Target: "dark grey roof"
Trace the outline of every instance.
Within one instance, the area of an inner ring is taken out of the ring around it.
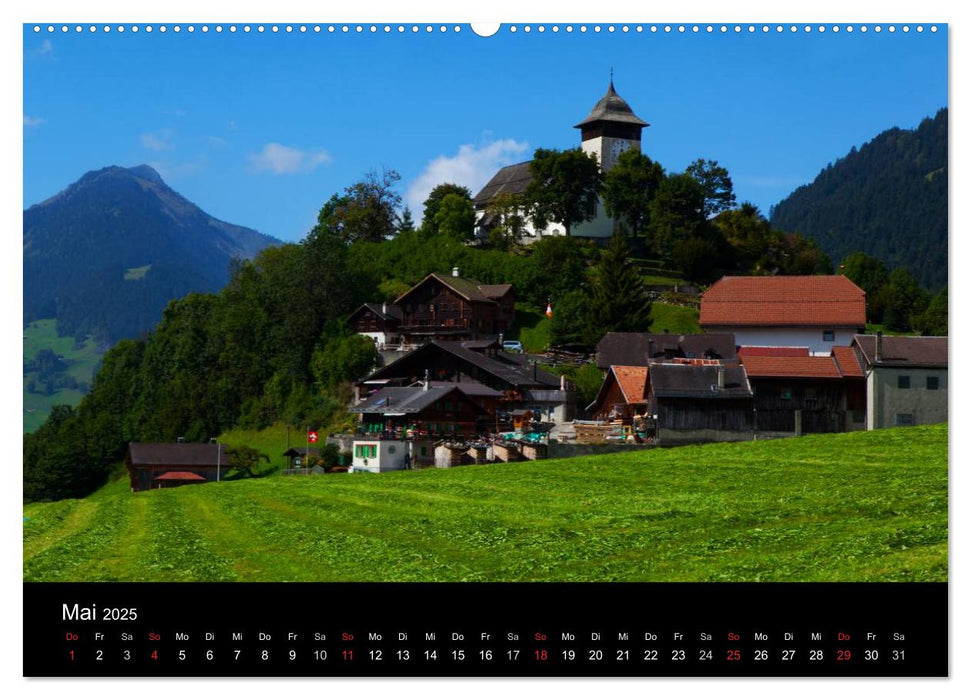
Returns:
[[[464,394],[469,397],[490,398],[500,398],[504,395],[503,392],[498,391],[478,382],[467,381],[459,382],[448,382],[430,381],[430,387],[437,388],[457,388]],[[420,386],[420,382],[411,386]]]
[[[708,365],[655,364],[650,366],[649,377],[652,393],[657,397],[728,398],[746,398],[754,396],[743,366],[735,365],[712,366]],[[718,374],[719,368],[725,372],[725,387],[717,390]]]
[[[511,290],[513,285],[509,284],[497,284],[495,285],[480,285],[479,287],[482,293],[489,298],[494,299],[499,299],[507,294]]]
[[[129,443],[128,454],[133,465],[196,466],[217,466],[220,462],[224,465],[228,462],[226,445],[205,443]]]
[[[515,386],[527,386],[541,384],[559,387],[561,379],[556,375],[538,368],[534,370],[527,359],[518,353],[497,352],[495,358],[483,354],[469,348],[461,341],[435,341],[430,343],[465,360],[491,374]]]
[[[635,115],[627,102],[616,93],[611,79],[608,90],[604,97],[600,99],[591,111],[588,117],[574,127],[581,128],[585,125],[601,121],[619,122],[644,126],[650,125]]]
[[[402,311],[397,305],[391,304],[383,304],[370,302],[363,305],[383,319],[402,320]]]
[[[430,387],[426,390],[421,386],[397,387],[384,387],[370,396],[360,404],[350,409],[351,413],[418,413],[451,393],[459,391],[455,385],[448,386]]]
[[[430,280],[434,280],[450,288],[455,292],[469,301],[496,304],[495,300],[485,293],[484,288],[494,287],[491,285],[483,285],[476,280],[465,277],[435,273],[431,273],[395,300],[397,305]]]
[[[376,379],[396,378],[396,366],[420,354],[429,354],[437,351],[446,352],[482,370],[508,385],[520,388],[549,386],[558,388],[560,384],[560,377],[537,367],[535,371],[528,363],[528,359],[517,353],[496,352],[493,358],[468,346],[477,345],[479,341],[451,341],[433,340],[377,370],[361,382]]]
[[[735,335],[731,333],[677,334],[659,334],[628,332],[610,332],[605,335],[597,345],[597,367],[604,370],[613,365],[622,366],[644,366],[648,364],[648,355],[653,349],[652,358],[664,357],[667,349],[675,350],[675,356],[702,359],[719,359],[730,362],[736,359]]]
[[[894,367],[948,368],[948,338],[944,336],[883,336],[882,341],[882,356],[879,362],[875,361],[876,335],[854,335],[854,342],[861,350],[868,365]]]
[[[475,205],[483,206],[494,197],[500,193],[521,194],[529,184],[532,178],[530,170],[532,160],[503,167],[493,177],[479,192],[473,200]]]

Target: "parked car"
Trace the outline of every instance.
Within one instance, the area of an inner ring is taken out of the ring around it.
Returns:
[[[514,353],[523,353],[523,347],[520,341],[516,340],[505,340],[502,344],[502,349],[507,352]]]

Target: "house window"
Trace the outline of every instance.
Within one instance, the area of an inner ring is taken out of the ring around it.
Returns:
[[[835,332],[832,330],[823,330],[823,342],[831,342],[835,341]]]
[[[816,393],[814,389],[806,389],[804,397],[804,402],[805,408],[809,409],[813,409],[817,408],[818,404]]]
[[[899,426],[911,426],[915,424],[914,415],[910,413],[900,413],[896,415],[896,419],[895,423]]]
[[[939,390],[940,386],[939,377],[935,376],[926,376],[926,390]]]
[[[370,457],[373,458],[377,457],[377,445],[371,445],[370,448]]]
[[[897,389],[908,389],[911,387],[910,376],[908,375],[899,375],[897,379]]]

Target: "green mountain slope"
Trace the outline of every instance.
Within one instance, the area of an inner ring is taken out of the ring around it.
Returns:
[[[913,130],[890,129],[825,168],[811,184],[800,187],[770,210],[772,227],[810,236],[836,263],[853,251],[862,251],[883,260],[889,268],[904,267],[910,270],[926,288],[937,290],[947,286],[948,158],[948,110],[944,108]]]

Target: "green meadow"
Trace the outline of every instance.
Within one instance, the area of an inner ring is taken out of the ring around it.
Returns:
[[[759,442],[685,447],[606,456],[379,474],[336,474],[239,480],[131,494],[124,480],[113,481],[89,498],[24,506],[24,580],[37,581],[946,581],[948,561],[947,426],[938,425]]]

